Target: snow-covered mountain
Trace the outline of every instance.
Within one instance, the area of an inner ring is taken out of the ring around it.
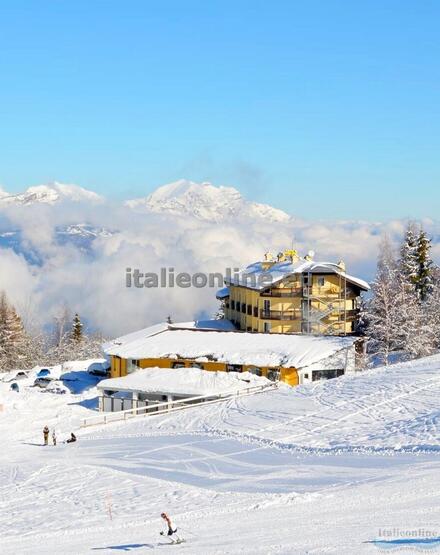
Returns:
[[[10,194],[0,188],[0,206],[11,205],[21,205],[44,204],[53,205],[62,201],[89,202],[95,204],[103,201],[102,197],[96,193],[75,185],[64,184],[55,182],[49,184],[29,187],[24,193],[14,194]]]
[[[54,229],[54,243],[61,246],[66,245],[73,245],[84,254],[89,256],[93,256],[93,246],[95,240],[99,238],[108,238],[115,234],[115,231],[102,227],[93,226],[85,223],[79,224],[72,224],[57,226]],[[29,244],[29,241],[23,239],[23,235],[20,228],[4,231],[0,227],[0,249],[11,249],[17,254],[22,255],[30,265],[41,265],[44,261],[45,255],[33,246]]]
[[[242,218],[261,219],[273,222],[287,222],[290,218],[289,214],[268,205],[247,201],[236,188],[221,186],[215,186],[207,182],[199,183],[183,179],[160,187],[147,197],[130,200],[125,203],[130,208],[141,211],[172,214],[182,216],[193,216],[199,219],[217,222],[238,217]]]
[[[128,200],[124,204],[128,207],[138,212],[149,213],[162,213],[185,217],[189,216],[212,222],[218,222],[236,218],[264,220],[269,222],[280,223],[288,222],[291,218],[287,213],[271,206],[246,200],[236,188],[223,186],[215,186],[208,182],[198,183],[184,179],[160,187],[146,197]],[[96,204],[104,201],[103,197],[94,192],[75,185],[54,182],[49,184],[30,187],[20,194],[10,194],[0,187],[0,207],[19,205],[30,206],[38,204],[53,206],[63,201],[70,201]]]

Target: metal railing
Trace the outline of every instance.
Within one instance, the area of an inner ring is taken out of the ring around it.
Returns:
[[[261,292],[261,297],[293,297],[302,295],[302,287],[297,288],[293,288],[273,289]]]
[[[121,411],[104,413],[88,418],[82,419],[81,424],[82,428],[91,426],[107,424],[113,422],[123,421],[140,416],[155,416],[195,407],[202,406],[227,400],[232,398],[252,395],[279,387],[277,383],[272,383],[211,395],[204,395],[143,406]]]
[[[298,320],[302,319],[302,309],[293,309],[286,311],[270,310],[260,309],[260,318],[264,319],[275,320]]]

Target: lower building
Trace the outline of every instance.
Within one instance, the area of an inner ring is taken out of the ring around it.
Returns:
[[[203,327],[194,323],[186,324],[160,324],[118,338],[103,345],[105,354],[111,359],[111,378],[123,377],[141,368],[197,368],[209,371],[242,372],[247,371],[274,381],[282,381],[292,386],[317,380],[337,377],[346,373],[355,371],[357,347],[360,338],[352,337],[248,333],[236,331],[228,331],[227,321],[222,320],[203,323]]]
[[[96,386],[99,392],[99,410],[106,412],[115,412],[129,410],[135,410],[142,414],[149,414],[176,406],[190,405],[217,399],[223,395],[245,392],[250,388],[263,388],[268,386],[261,384],[264,380],[248,373],[209,372],[195,368],[172,369],[156,368],[139,369],[124,377],[105,379]]]

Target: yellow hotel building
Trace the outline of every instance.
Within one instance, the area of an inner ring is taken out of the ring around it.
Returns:
[[[265,333],[297,333],[332,335],[345,335],[354,333],[359,311],[359,299],[362,292],[369,290],[369,285],[364,281],[346,273],[345,264],[341,261],[337,263],[323,262],[314,262],[312,253],[301,259],[295,250],[280,252],[276,258],[266,253],[264,261],[254,263],[238,273],[225,280],[226,287],[217,293],[217,298],[223,302],[225,318],[233,322],[238,330]]]

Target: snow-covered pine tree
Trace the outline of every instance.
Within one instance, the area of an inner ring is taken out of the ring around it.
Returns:
[[[415,282],[415,286],[418,293],[419,297],[422,302],[426,301],[433,288],[433,271],[434,265],[430,255],[431,241],[427,236],[423,229],[421,229],[418,236],[416,249],[417,265],[417,274]]]
[[[20,317],[13,306],[9,302],[4,291],[0,295],[0,370],[7,370],[15,368],[25,367],[31,362],[31,358],[29,348],[29,339],[25,331]]]
[[[70,338],[72,342],[80,343],[83,339],[83,325],[81,321],[80,317],[78,313],[75,313],[75,315],[73,319],[72,328],[70,334]]]
[[[7,365],[7,360],[8,356],[7,351],[7,342],[8,334],[7,330],[8,312],[8,306],[6,296],[4,292],[0,292],[0,370],[6,369]]]
[[[418,294],[414,289],[412,285],[407,282],[402,275],[398,275],[396,285],[395,295],[394,326],[397,331],[396,338],[394,346],[395,350],[403,352],[411,358],[416,358],[429,355],[434,351],[434,337],[433,330],[427,321],[423,304],[420,302]]]
[[[387,237],[384,237],[380,246],[376,277],[371,286],[372,295],[365,307],[363,317],[366,323],[366,331],[368,338],[368,346],[369,352],[378,356],[382,363],[388,366],[390,353],[397,348],[400,342],[400,333],[397,316],[398,308],[398,303],[396,292],[398,281],[398,270],[392,247]]]
[[[440,349],[440,268],[434,267],[432,274],[432,290],[423,305],[424,318],[432,333],[433,347],[435,349]]]
[[[220,300],[219,304],[218,309],[214,315],[213,319],[216,320],[220,320],[225,318],[225,302],[224,300]]]
[[[406,229],[402,244],[400,248],[400,257],[398,267],[399,272],[404,279],[415,287],[418,275],[419,266],[417,252],[417,230],[415,225],[413,222],[409,222]]]

